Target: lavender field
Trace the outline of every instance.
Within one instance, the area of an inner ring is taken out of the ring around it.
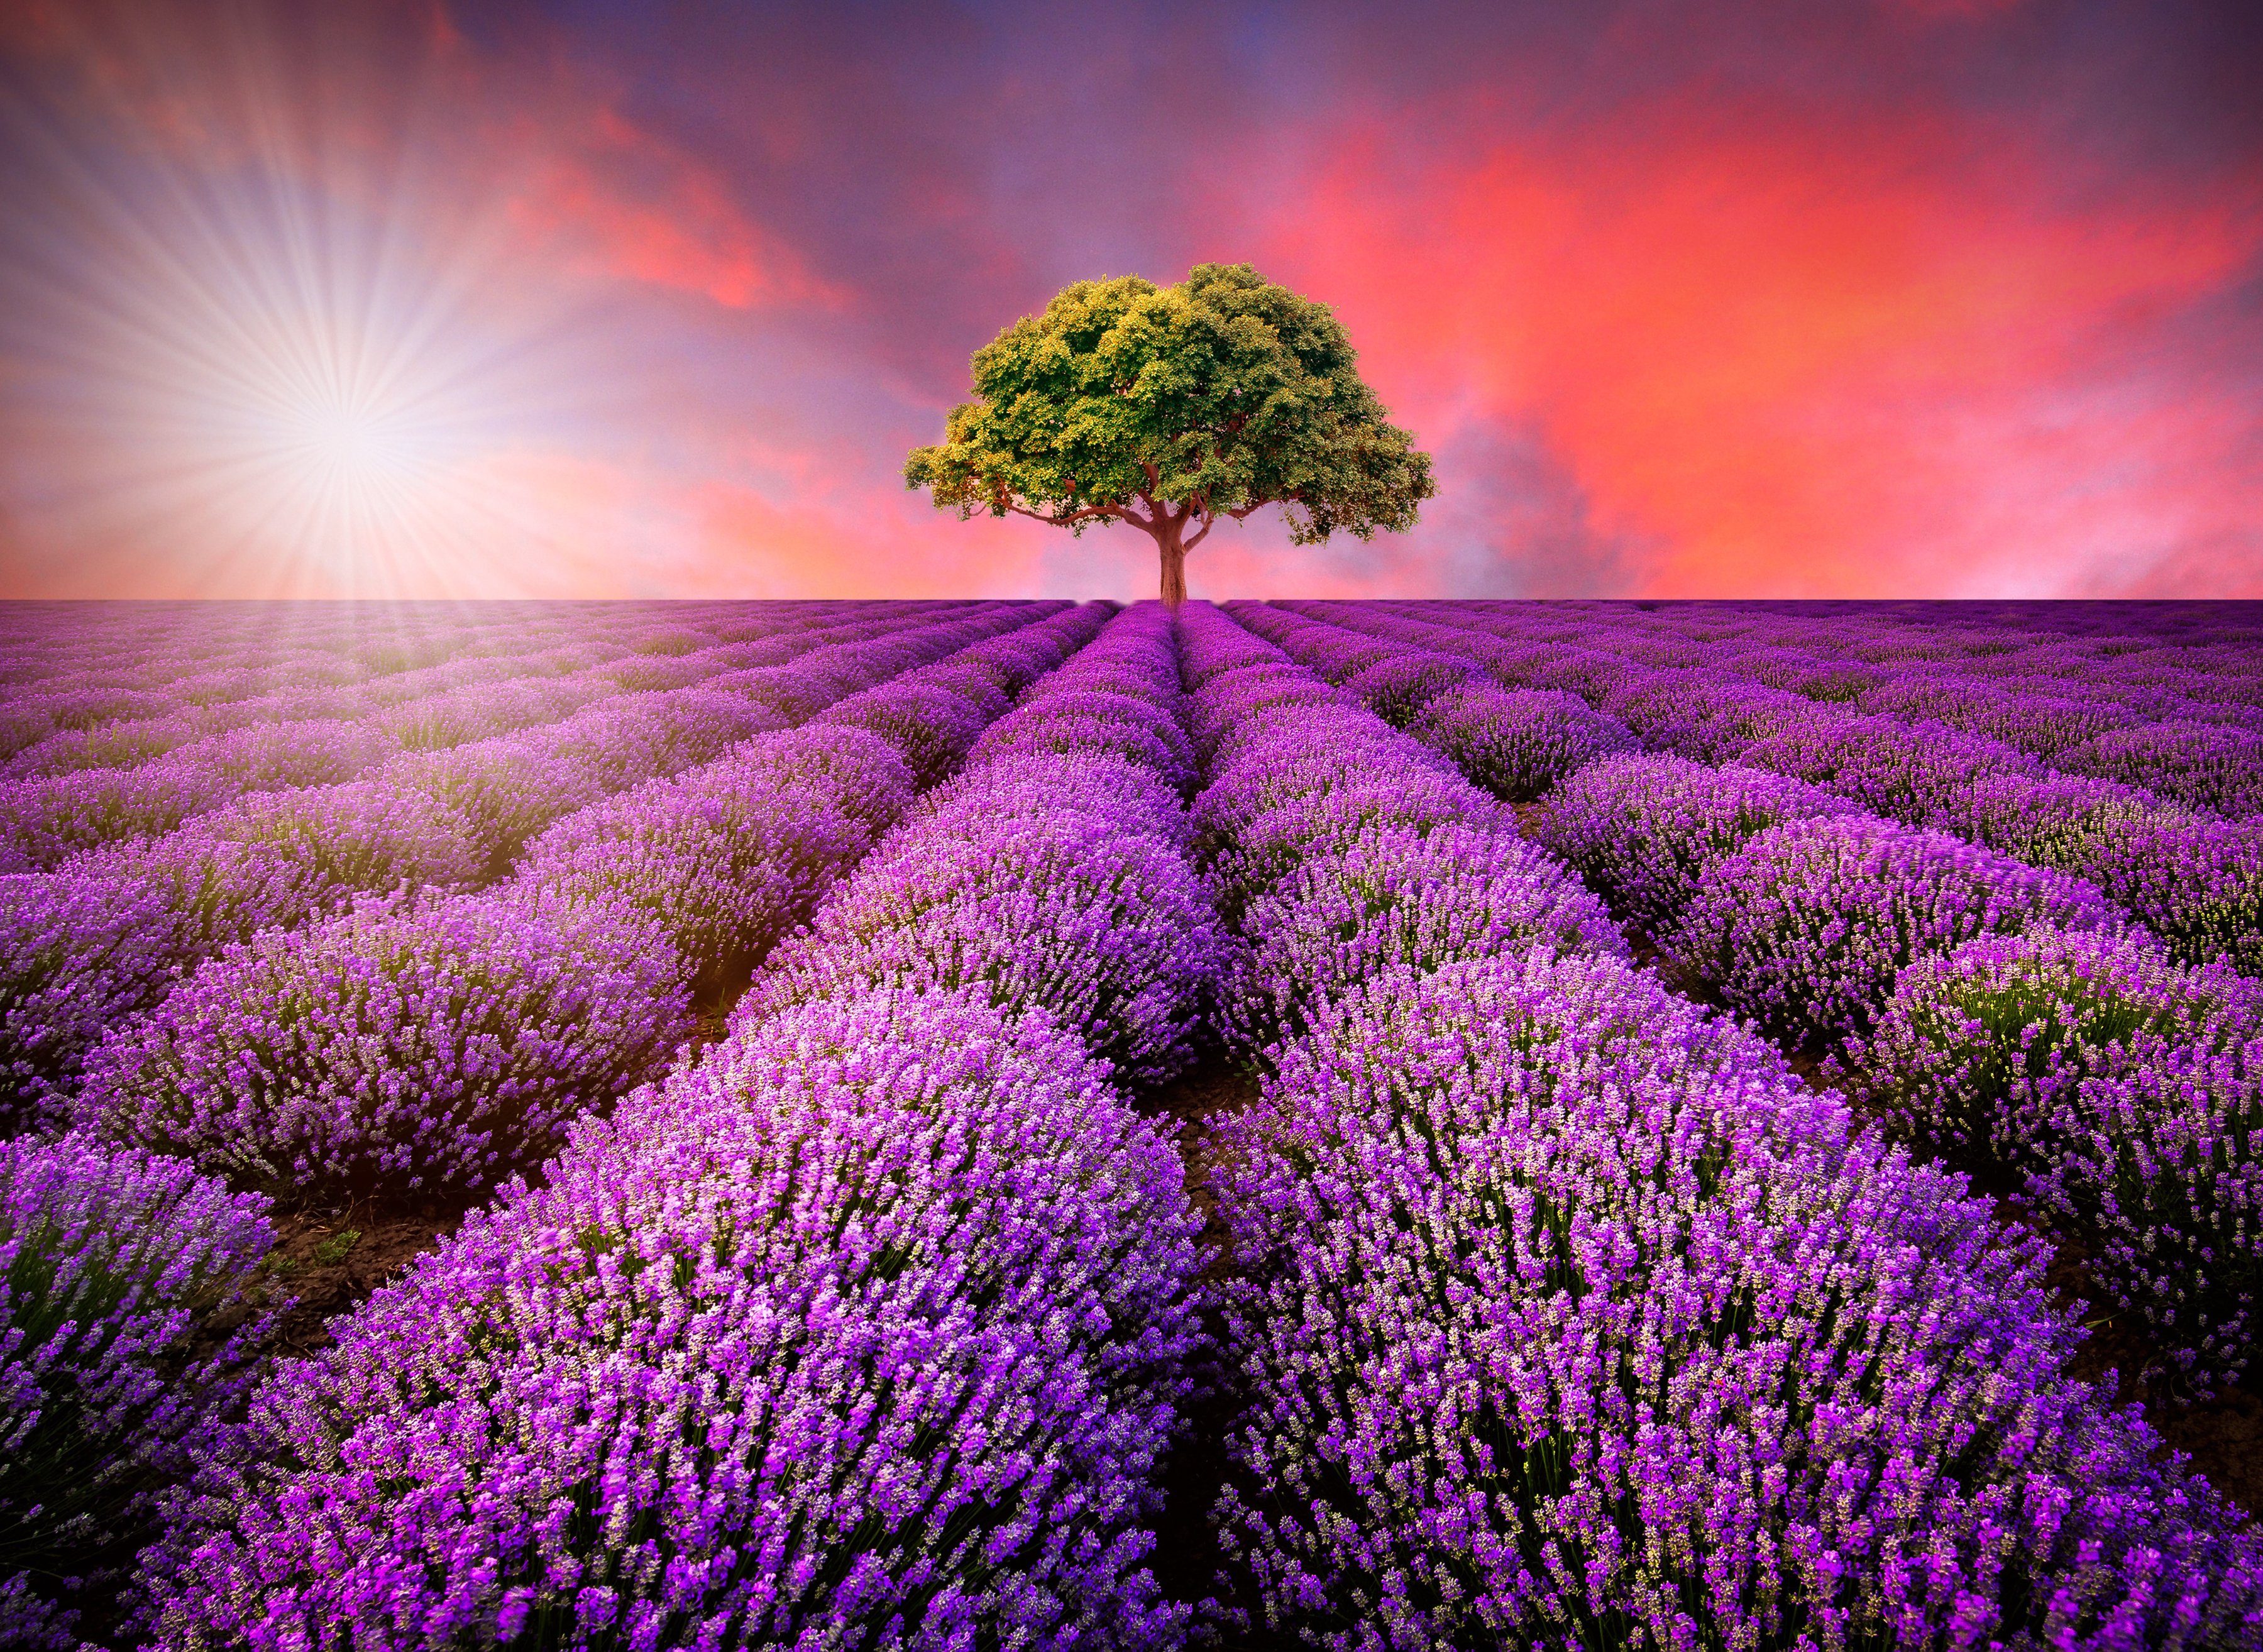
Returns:
[[[0,1645],[162,1648],[2240,1648],[2263,1634],[2263,608],[2236,605],[1359,602],[6,605],[0,617]]]

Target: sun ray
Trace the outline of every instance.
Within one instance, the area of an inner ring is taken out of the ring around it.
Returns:
[[[44,220],[0,265],[10,366],[45,392],[39,485],[115,544],[150,539],[180,546],[184,588],[348,596],[492,593],[538,590],[545,545],[574,527],[511,482],[510,454],[573,450],[618,373],[595,366],[578,323],[593,299],[512,228],[516,183],[506,163],[481,188],[432,177],[431,111],[415,103],[394,121],[322,106],[293,91],[283,55],[237,19],[238,39],[195,60],[237,117],[225,147],[181,138],[89,147],[66,109],[14,96],[0,106],[0,127],[46,181],[33,204]]]

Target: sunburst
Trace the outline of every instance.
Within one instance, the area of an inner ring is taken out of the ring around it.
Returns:
[[[608,374],[577,342],[588,294],[514,240],[507,158],[492,177],[440,176],[442,159],[464,149],[413,106],[398,121],[380,124],[294,91],[277,56],[252,41],[225,55],[230,83],[202,93],[229,113],[225,142],[141,126],[138,142],[89,151],[83,109],[13,105],[4,126],[38,163],[0,284],[16,322],[15,373],[33,381],[42,417],[18,464],[40,467],[33,489],[87,543],[171,546],[180,591],[353,596],[499,594],[526,590],[546,540],[571,528],[522,479],[584,439]]]

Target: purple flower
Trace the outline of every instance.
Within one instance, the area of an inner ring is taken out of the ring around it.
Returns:
[[[253,795],[148,844],[120,844],[71,862],[74,872],[137,883],[158,890],[177,919],[192,957],[207,954],[263,929],[294,925],[346,905],[357,894],[455,886],[474,880],[482,867],[474,837],[461,816],[428,794],[365,780]]]
[[[1394,727],[1406,728],[1416,722],[1430,704],[1439,697],[1483,680],[1483,672],[1472,661],[1416,649],[1390,649],[1387,657],[1367,666],[1341,684],[1346,692]]]
[[[2150,927],[2180,961],[2198,965],[2223,959],[2249,975],[2263,975],[2263,818],[2217,821],[2158,814],[2097,822],[2072,858],[2071,870],[2093,880],[2118,904]]]
[[[973,999],[882,995],[807,1005],[744,1032],[605,1124],[587,1123],[539,1190],[517,1189],[337,1327],[334,1350],[279,1368],[253,1409],[259,1458],[170,1543],[153,1577],[161,1646],[402,1648],[502,1640],[531,1644],[1139,1647],[1175,1643],[1184,1620],[1145,1571],[1157,1459],[1175,1432],[1194,1349],[1195,1224],[1174,1148],[1116,1098],[1075,1042],[1041,1017],[1008,1017]]]
[[[1864,1033],[1905,966],[1983,934],[2008,933],[2044,924],[2076,929],[2117,929],[2121,917],[2087,883],[1991,853],[1941,833],[1916,831],[1870,818],[1826,816],[1790,821],[1771,828],[1700,869],[1695,893],[1660,949],[1772,1033],[1796,1043],[1829,1044]]]
[[[514,892],[539,911],[582,908],[636,913],[654,925],[680,956],[695,994],[712,995],[743,975],[777,939],[806,917],[817,899],[869,847],[872,828],[813,783],[812,764],[772,763],[762,740],[676,781],[657,781],[567,817],[547,831],[527,851],[514,875]]]
[[[178,1155],[210,1173],[294,1205],[333,1205],[371,1195],[463,1199],[553,1148],[567,1121],[659,1071],[690,1031],[680,964],[662,936],[611,910],[525,912],[506,900],[466,896],[396,910],[371,907],[303,930],[268,931],[205,965],[149,1016],[118,1029],[94,1054],[76,1110],[82,1127],[102,1139]]]
[[[11,1644],[69,1644],[71,1590],[113,1575],[147,1536],[155,1490],[195,1470],[216,1446],[215,1430],[245,1391],[267,1317],[244,1318],[249,1293],[272,1241],[263,1199],[230,1194],[179,1161],[67,1137],[56,1142],[0,1141],[0,1634]]]

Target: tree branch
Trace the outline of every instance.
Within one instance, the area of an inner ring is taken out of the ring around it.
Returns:
[[[1098,505],[1082,508],[1065,515],[1055,515],[1031,510],[1009,503],[1005,507],[1009,513],[1020,514],[1051,525],[1066,526],[1081,520],[1103,517],[1110,517],[1125,520],[1145,529],[1148,525],[1125,508],[1113,505]]]
[[[1203,508],[1203,525],[1182,544],[1182,550],[1191,550],[1212,530],[1218,517],[1226,517],[1240,521],[1270,501],[1261,500],[1242,507],[1214,511],[1205,504]]]

